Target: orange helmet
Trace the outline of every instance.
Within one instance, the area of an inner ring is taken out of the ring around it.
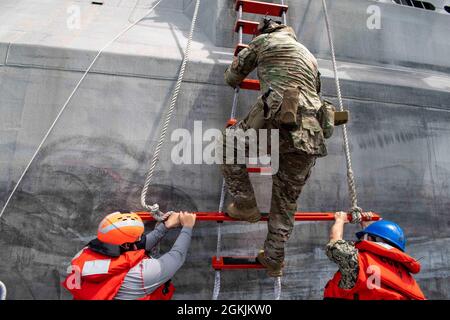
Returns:
[[[98,230],[97,238],[102,242],[115,245],[121,245],[125,243],[132,243],[138,241],[144,232],[144,225],[140,217],[135,213],[127,213],[115,212],[106,216],[100,223]]]

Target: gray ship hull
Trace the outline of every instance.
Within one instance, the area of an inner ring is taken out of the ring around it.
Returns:
[[[71,257],[95,234],[98,223],[105,214],[123,208],[140,210],[139,195],[155,146],[164,112],[168,107],[186,43],[194,4],[189,0],[164,0],[155,12],[106,49],[76,94],[27,174],[0,223],[0,278],[7,286],[9,299],[70,299],[60,285]],[[423,269],[417,279],[427,297],[433,299],[450,299],[450,73],[450,43],[448,39],[450,16],[373,1],[340,0],[329,3],[344,101],[352,116],[348,127],[360,205],[402,225],[409,239],[408,253],[420,260]],[[0,206],[4,202],[49,126],[98,50],[130,22],[139,18],[155,1],[104,1],[104,6],[96,6],[87,1],[25,0],[13,2],[0,0]],[[222,128],[229,116],[234,91],[223,83],[223,71],[232,59],[234,13],[232,0],[203,0],[192,53],[170,130],[183,127],[192,132],[194,121],[202,121],[203,129]],[[152,189],[152,199],[164,209],[202,211],[217,211],[222,177],[215,165],[175,165],[169,160],[174,142],[168,140],[163,149]],[[324,254],[329,222],[297,223],[287,249],[287,266],[283,284],[282,299],[321,299],[325,283],[337,269]],[[319,160],[298,202],[300,211],[335,211],[349,208],[341,128],[328,142],[329,155]],[[187,263],[173,281],[177,288],[176,299],[210,299],[215,276],[210,261],[216,250],[216,224],[208,221],[196,227]],[[288,18],[302,41],[319,59],[325,96],[335,100],[335,90],[324,21],[319,1],[291,0]],[[273,299],[272,280],[260,271],[234,271],[222,273],[222,299]],[[223,253],[229,255],[254,255],[262,245],[266,231],[266,225],[239,224],[223,224]],[[270,197],[270,177],[253,177],[260,207],[267,210]],[[380,31],[366,28],[367,9],[371,4],[381,7],[382,25]],[[67,24],[70,6],[78,6],[81,14],[80,28],[70,29]],[[244,92],[239,99],[239,117],[244,116],[257,94]],[[345,236],[350,239],[358,228],[349,226]],[[169,238],[162,246],[166,250],[171,243]]]

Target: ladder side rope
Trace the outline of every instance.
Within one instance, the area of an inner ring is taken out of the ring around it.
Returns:
[[[281,294],[281,277],[276,277],[274,280],[274,296],[275,300],[280,300]]]
[[[176,104],[180,89],[184,76],[187,63],[188,62],[191,49],[191,44],[199,10],[200,0],[196,0],[195,8],[189,34],[186,48],[179,74],[172,96],[171,102],[164,121],[160,134],[159,140],[155,149],[149,170],[147,173],[145,182],[141,194],[141,204],[145,209],[149,210],[152,216],[158,221],[163,221],[168,218],[172,212],[163,213],[159,210],[159,206],[157,203],[150,205],[146,203],[146,199],[149,187],[153,177],[156,166],[159,160],[159,155],[166,136],[167,132]]]
[[[343,131],[344,148],[346,161],[347,173],[347,179],[350,199],[351,201],[351,207],[350,211],[352,215],[352,223],[359,223],[361,220],[361,215],[362,209],[358,207],[356,184],[352,167],[352,162],[347,129],[347,125],[344,123],[342,133]],[[329,44],[331,51],[331,56],[334,73],[337,96],[339,105],[340,111],[344,111],[344,109],[341,92],[340,83],[338,75],[334,46],[331,30],[326,2],[325,0],[322,0],[326,26],[328,36]]]
[[[283,24],[285,24],[286,26],[287,22],[287,16],[286,11],[283,11],[282,16],[283,20]],[[281,0],[281,5],[285,5],[285,0]]]
[[[221,271],[216,269],[215,273],[215,277],[214,284],[212,300],[217,300],[220,293],[221,285]],[[234,119],[236,117],[236,113],[238,101],[239,91],[239,86],[237,86],[234,91],[233,103],[230,116],[230,119]],[[218,260],[221,253],[221,238],[222,236],[221,223],[218,223],[217,231],[217,235],[216,256]],[[222,183],[221,193],[219,205],[219,212],[223,212],[224,205],[226,193],[226,185],[224,177]],[[239,29],[238,39],[238,43],[243,43],[243,31],[242,26]],[[239,11],[238,16],[240,20],[243,13],[242,6],[243,5],[239,6]]]
[[[213,291],[213,295],[212,299],[217,300],[220,293],[221,285],[221,275],[220,270],[216,270],[215,273],[214,287]],[[216,255],[217,259],[219,259],[221,251],[221,240],[222,234],[221,229],[222,223],[219,222],[217,225],[217,236]],[[226,191],[226,186],[225,181],[223,178],[222,184],[220,200],[219,207],[219,212],[223,212],[224,203],[225,199]]]
[[[135,22],[131,24],[123,30],[118,34],[103,47],[100,49],[90,64],[61,108],[57,115],[55,119],[41,141],[30,160],[23,171],[19,179],[15,185],[3,207],[0,213],[0,218],[1,218],[21,182],[28,171],[31,165],[42,148],[47,139],[53,130],[58,121],[75,94],[79,88],[83,81],[91,70],[95,63],[106,48],[110,46],[114,42],[129,30],[145,18],[159,5],[162,0],[159,0],[156,4],[149,9],[142,17]]]
[[[220,270],[216,270],[215,275],[214,287],[213,291],[213,295],[212,299],[217,300],[220,292],[221,284],[221,274]],[[218,260],[221,253],[221,239],[222,235],[221,228],[222,223],[218,223],[217,232],[217,237],[216,256]],[[230,118],[235,118],[236,116],[239,92],[239,87],[237,86],[234,92],[233,103]],[[223,179],[222,184],[220,200],[219,205],[219,212],[222,213],[223,211],[226,193],[226,188],[225,179]]]

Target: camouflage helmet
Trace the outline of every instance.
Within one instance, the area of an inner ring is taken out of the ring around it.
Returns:
[[[262,18],[259,24],[257,31],[258,34],[267,33],[269,33],[274,31],[284,26],[281,21],[277,21],[267,17],[267,16]]]

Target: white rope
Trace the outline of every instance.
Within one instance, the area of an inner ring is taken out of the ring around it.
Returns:
[[[214,300],[218,300],[218,297],[220,293],[221,287],[221,274],[220,270],[216,270],[218,271],[215,271],[215,278],[213,291],[213,295],[212,299]]]
[[[287,25],[287,16],[286,11],[283,11],[282,16],[283,20],[283,24],[286,25]],[[285,1],[283,0],[281,0],[281,5],[285,5]]]
[[[163,221],[173,212],[162,213],[159,209],[159,205],[157,204],[150,205],[146,203],[146,199],[149,187],[153,177],[156,166],[159,160],[159,156],[171,119],[173,113],[175,108],[178,96],[183,79],[187,63],[188,62],[191,48],[191,44],[200,4],[200,0],[196,0],[196,3],[192,21],[186,49],[176,84],[173,92],[172,99],[163,124],[160,134],[159,140],[155,149],[148,173],[147,173],[145,182],[141,194],[141,204],[145,209],[149,210],[153,217],[158,221]]]
[[[344,148],[346,161],[348,186],[351,203],[351,207],[350,211],[352,215],[352,223],[359,223],[361,220],[361,214],[362,210],[358,206],[356,186],[352,165],[351,155],[347,129],[347,127],[344,123],[342,133],[343,131]],[[330,49],[331,49],[331,56],[335,79],[337,95],[340,111],[344,111],[339,79],[338,74],[333,40],[331,32],[331,28],[329,20],[328,12],[325,0],[322,0],[325,19]]]
[[[217,300],[220,292],[221,284],[221,273],[218,269],[215,273],[215,279],[212,299]],[[219,258],[221,253],[221,235],[222,237],[221,227],[222,223],[219,222],[217,226],[217,238],[216,253],[216,257]],[[219,205],[219,212],[223,212],[224,205],[226,192],[226,186],[224,178],[222,182],[221,195]]]
[[[220,293],[221,285],[221,273],[219,269],[215,273],[215,277],[212,300],[217,300]],[[237,107],[238,103],[239,91],[239,86],[237,86],[234,91],[233,102],[230,117],[230,119],[234,119],[236,116]],[[221,228],[221,223],[218,223],[217,232],[216,258],[219,258],[221,254],[221,239],[222,235]],[[219,204],[219,212],[222,213],[223,211],[226,193],[226,188],[225,179],[222,180],[221,194]],[[239,44],[242,43],[242,27],[240,27],[238,37]],[[242,5],[239,8],[238,18],[241,19],[242,17]]]
[[[89,66],[80,79],[60,110],[56,117],[31,158],[14,187],[2,209],[0,213],[0,218],[1,218],[21,182],[28,171],[32,163],[35,159],[47,139],[53,130],[55,126],[69,104],[72,98],[82,83],[103,51],[115,41],[150,14],[159,4],[163,0],[160,0],[152,7],[139,19],[135,22],[131,24],[118,34],[103,47],[100,49]]]
[[[275,300],[280,300],[281,294],[281,277],[278,277],[274,279],[274,294]]]
[[[7,291],[6,287],[4,283],[0,281],[0,300],[6,300]]]
[[[221,273],[219,269],[215,273],[215,278],[213,291],[213,295],[212,299],[217,300],[220,293],[221,285]],[[222,223],[219,222],[217,229],[217,240],[216,253],[216,257],[219,258],[221,254],[221,236],[222,238],[221,227]],[[226,188],[225,179],[223,179],[222,182],[221,194],[219,204],[219,212],[222,213],[224,207],[226,192]],[[237,86],[234,92],[233,104],[230,118],[235,118],[237,109],[239,90]]]
[[[217,300],[220,293],[221,287],[221,274],[220,270],[216,270],[215,273],[215,278],[214,282],[213,295],[212,300]],[[221,252],[221,227],[222,223],[219,222],[217,225],[217,239],[216,254],[216,258],[219,259]],[[223,181],[222,193],[223,195],[225,194],[224,189],[223,189],[225,185]],[[221,197],[221,203],[222,201],[222,195]],[[220,209],[219,212],[223,212]]]

